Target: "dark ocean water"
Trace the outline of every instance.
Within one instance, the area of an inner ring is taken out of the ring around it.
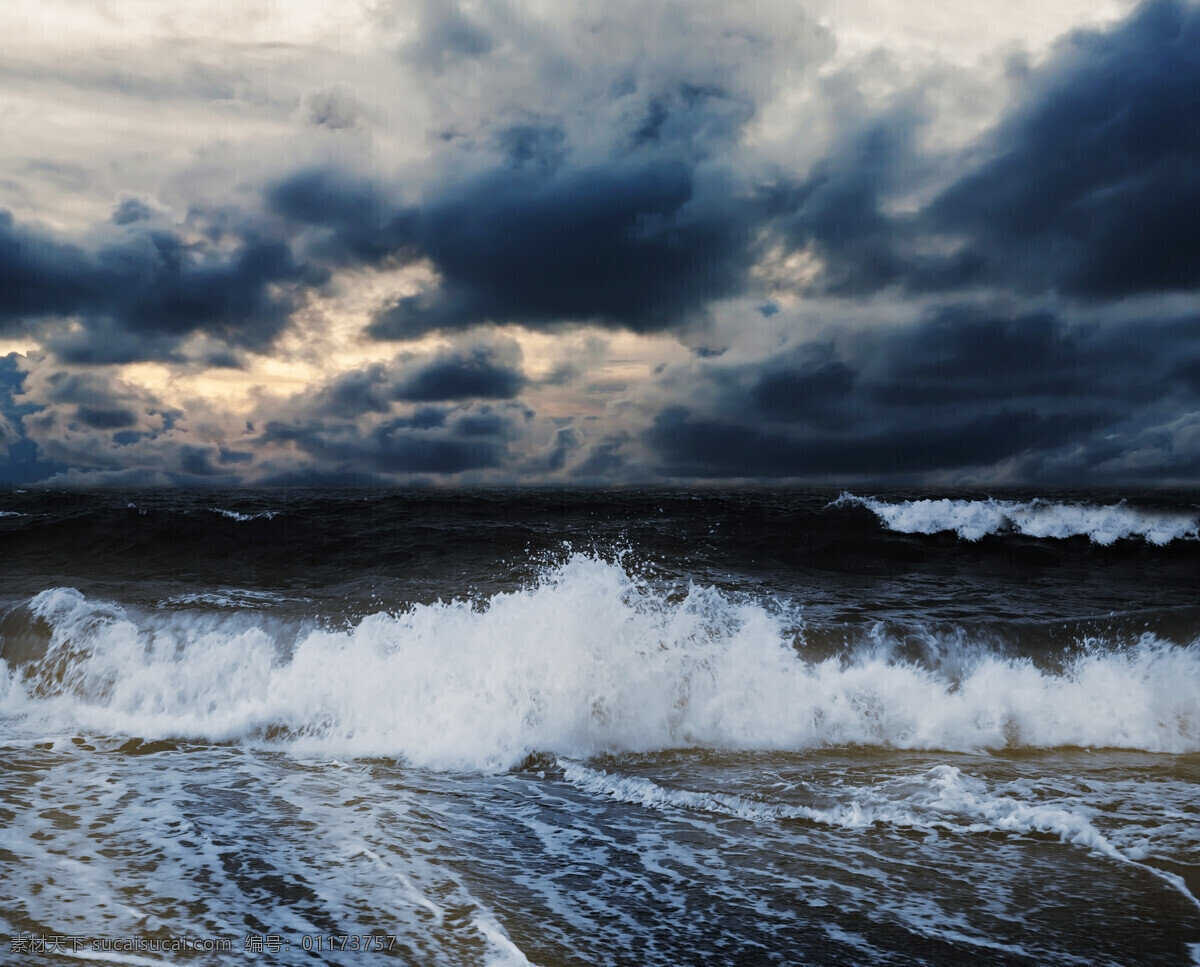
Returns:
[[[1200,964],[1200,507],[1194,494],[869,494],[750,491],[5,493],[0,495],[0,916],[0,960],[121,963],[704,964]]]

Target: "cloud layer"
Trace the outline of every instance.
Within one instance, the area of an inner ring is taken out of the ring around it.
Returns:
[[[0,87],[31,132],[0,172],[0,439],[7,483],[643,483],[698,480],[885,481],[919,484],[1190,484],[1200,471],[1200,7],[1183,0],[1149,0],[1103,22],[1065,23],[969,56],[931,21],[917,46],[887,40],[905,30],[772,2],[745,11],[714,3],[579,5],[386,4],[340,19],[333,33],[297,14],[289,42],[239,32],[238,22],[185,36],[128,35],[128,73],[113,73],[112,48],[65,36],[72,59],[33,39],[0,77]],[[37,112],[48,96],[80,115],[69,137]],[[108,127],[83,119],[104,108]]]

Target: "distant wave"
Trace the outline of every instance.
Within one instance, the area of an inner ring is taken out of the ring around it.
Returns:
[[[1152,544],[1162,546],[1177,540],[1194,540],[1200,537],[1200,516],[1175,513],[1165,513],[1135,508],[1124,503],[1097,505],[1063,503],[1038,499],[1029,501],[928,499],[908,500],[895,503],[844,493],[832,504],[836,506],[857,505],[870,510],[890,529],[896,532],[930,534],[952,530],[965,540],[976,541],[989,534],[1015,532],[1029,537],[1063,539],[1075,536],[1086,536],[1097,545],[1110,545],[1120,539],[1141,538]]]
[[[211,512],[236,521],[248,521],[258,519],[265,519],[270,520],[278,515],[279,511],[264,511],[256,513],[247,514],[220,508],[213,507],[207,509]]]
[[[306,601],[306,598],[286,597],[273,592],[261,591],[233,588],[226,588],[215,591],[186,593],[169,596],[160,602],[159,606],[213,606],[221,608],[261,608],[284,602]]]
[[[46,728],[148,738],[189,738],[287,747],[300,754],[387,755],[435,769],[504,770],[541,751],[582,759],[603,753],[690,747],[736,750],[787,750],[854,745],[953,750],[1014,747],[1120,747],[1172,753],[1200,752],[1200,645],[1175,646],[1146,635],[1105,648],[1086,645],[1058,671],[966,646],[958,661],[930,667],[866,647],[844,657],[809,660],[794,645],[794,621],[755,601],[729,598],[713,587],[692,586],[681,600],[642,585],[616,564],[577,554],[524,590],[496,594],[481,604],[442,602],[368,616],[352,627],[283,627],[261,611],[131,613],[64,587],[43,592],[29,602],[31,640],[0,663],[0,708]]]

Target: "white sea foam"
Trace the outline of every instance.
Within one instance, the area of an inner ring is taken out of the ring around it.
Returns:
[[[845,802],[825,807],[765,802],[730,794],[665,788],[643,777],[613,775],[575,762],[559,760],[565,781],[591,794],[657,809],[668,807],[706,811],[753,821],[799,819],[841,828],[863,828],[875,825],[966,833],[993,832],[1049,834],[1117,858],[1126,859],[1082,813],[1051,804],[1032,802],[989,791],[984,781],[964,774],[955,766],[939,765],[916,777],[887,781],[867,787],[844,788]]]
[[[497,594],[484,604],[440,603],[368,616],[351,628],[283,632],[255,613],[136,615],[68,588],[45,591],[32,600],[31,609],[52,631],[46,655],[11,669],[11,684],[1,689],[4,710],[42,728],[153,738],[179,737],[280,745],[301,754],[393,756],[436,769],[506,769],[540,749],[582,760],[598,753],[686,747],[773,751],[859,744],[915,749],[971,750],[1015,746],[1119,747],[1178,753],[1200,751],[1200,645],[1175,646],[1147,636],[1118,650],[1087,650],[1057,673],[979,649],[954,665],[954,677],[868,647],[847,659],[807,660],[793,645],[788,619],[751,600],[730,599],[714,588],[692,586],[681,601],[650,590],[612,563],[576,554],[530,589]]]
[[[482,934],[488,945],[488,951],[485,963],[486,967],[534,967],[525,955],[508,937],[500,926],[484,915],[478,915],[470,921],[472,926]]]
[[[400,885],[406,898],[412,905],[426,910],[433,917],[433,922],[440,926],[445,920],[445,910],[431,900],[415,886],[408,876],[390,864],[367,846],[361,845],[348,852],[347,858],[352,858],[357,855],[362,855],[386,872],[389,877]]]
[[[1086,811],[1051,802],[1040,802],[1012,794],[1016,789],[999,790],[951,765],[938,765],[917,776],[887,780],[870,786],[841,788],[844,802],[824,807],[761,801],[730,794],[666,788],[642,777],[614,775],[574,762],[559,760],[565,781],[590,794],[652,809],[676,808],[728,815],[750,821],[807,820],[821,825],[851,829],[879,826],[958,834],[1005,833],[1014,835],[1043,834],[1057,837],[1061,842],[1081,846],[1118,861],[1139,867],[1170,885],[1199,909],[1200,903],[1180,876],[1138,861],[1138,857],[1122,851],[1094,825]]]
[[[1011,531],[1032,537],[1065,539],[1074,536],[1085,536],[1098,545],[1109,545],[1120,539],[1141,538],[1152,544],[1162,546],[1177,540],[1194,540],[1200,537],[1200,516],[1133,508],[1124,502],[1108,505],[1091,505],[1064,503],[1036,499],[1031,501],[922,499],[895,503],[844,493],[835,501],[834,505],[859,505],[871,511],[890,529],[896,532],[930,534],[951,530],[964,540],[976,541],[989,534]]]

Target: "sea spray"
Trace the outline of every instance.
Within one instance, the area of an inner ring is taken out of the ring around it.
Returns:
[[[872,512],[891,530],[902,533],[932,534],[951,530],[965,540],[976,541],[987,535],[1011,531],[1030,537],[1063,539],[1084,535],[1096,544],[1106,546],[1123,539],[1140,538],[1151,544],[1162,546],[1177,540],[1196,540],[1200,535],[1200,517],[1176,512],[1168,513],[1136,508],[1123,502],[1105,505],[1067,503],[1038,499],[1022,502],[1008,500],[922,499],[891,502],[843,493],[832,506],[859,505]]]
[[[727,750],[791,750],[850,745],[955,750],[1014,747],[1116,747],[1178,753],[1200,751],[1200,647],[1171,645],[1146,634],[1117,648],[1084,647],[1057,671],[979,649],[934,666],[894,657],[874,642],[836,657],[808,660],[787,614],[754,599],[695,584],[677,595],[650,587],[615,562],[575,553],[527,587],[473,603],[462,599],[373,614],[344,629],[274,625],[253,611],[198,616],[138,614],[65,588],[43,592],[30,603],[31,612],[50,629],[44,655],[13,664],[6,706],[65,730],[154,738],[187,738],[281,747],[298,753],[390,756],[433,769],[504,770],[539,749],[581,759],[603,753],[698,747]]]

